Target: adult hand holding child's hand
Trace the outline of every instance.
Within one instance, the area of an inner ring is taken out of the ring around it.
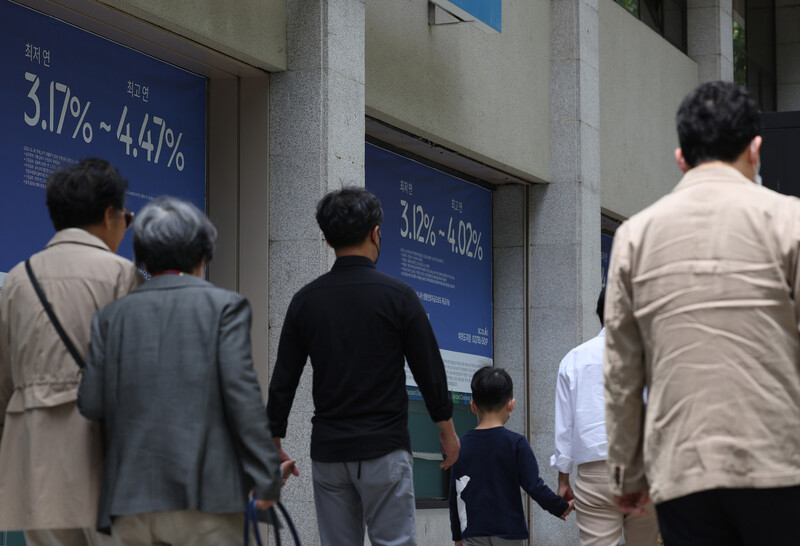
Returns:
[[[561,520],[566,520],[567,516],[573,511],[574,507],[574,500],[569,500],[568,503],[568,507],[560,517]]]

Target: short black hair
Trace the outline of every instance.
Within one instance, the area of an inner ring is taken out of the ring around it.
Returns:
[[[51,220],[57,232],[67,228],[91,226],[102,221],[109,205],[118,210],[124,210],[125,196],[128,187],[128,183],[114,166],[105,160],[94,158],[86,158],[75,164],[64,165],[52,173],[46,182],[46,200]]]
[[[383,219],[383,213],[379,199],[366,189],[357,187],[346,187],[340,190],[329,192],[317,204],[316,219],[328,243],[335,249],[355,245],[361,243],[375,226],[379,226]]]
[[[716,81],[702,84],[684,98],[676,115],[677,130],[680,146],[687,165],[691,168],[708,161],[718,160],[730,163],[734,161],[761,132],[761,123],[757,104],[744,87],[730,82]]]
[[[603,287],[599,295],[597,303],[596,312],[601,324],[604,325],[604,305],[606,289]]]
[[[168,270],[176,270],[190,274],[202,262],[208,263],[213,257],[217,230],[205,214],[190,202],[172,197],[162,196],[144,206],[136,217],[133,233],[133,245],[136,264],[152,275]]]
[[[513,398],[513,381],[507,372],[502,368],[490,366],[485,366],[474,373],[471,383],[472,398],[476,406],[482,411],[487,411],[491,412],[499,410]]]

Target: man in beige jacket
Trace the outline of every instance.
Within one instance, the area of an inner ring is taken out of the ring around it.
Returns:
[[[94,532],[102,473],[103,450],[99,425],[83,418],[75,407],[81,371],[53,326],[33,288],[23,263],[16,265],[6,277],[0,299],[0,515],[0,530],[24,530],[28,546],[95,545],[107,540]],[[44,249],[30,258],[31,268],[54,312],[78,352],[85,356],[89,341],[91,320],[96,310],[136,288],[142,278],[131,262],[115,254],[133,215],[123,208],[127,183],[113,166],[102,160],[90,159],[54,172],[47,183],[46,196],[49,213],[57,232]]]
[[[701,85],[684,99],[676,116],[680,146],[674,154],[685,176],[671,193],[623,224],[616,233],[611,260],[606,302],[605,397],[609,448],[607,461],[617,504],[622,510],[638,512],[652,495],[665,545],[797,544],[796,518],[800,511],[800,311],[800,202],[757,185],[761,140],[758,107],[744,89],[731,83],[714,82]],[[642,403],[643,387],[648,387],[648,405]]]

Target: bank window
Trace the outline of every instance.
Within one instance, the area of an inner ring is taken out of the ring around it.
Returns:
[[[633,15],[657,32],[683,52],[687,52],[687,34],[686,27],[687,13],[686,0],[614,0]]]
[[[428,162],[373,139],[368,139],[365,149],[365,185],[382,203],[384,214],[382,229],[382,254],[377,266],[380,271],[408,283],[416,292],[433,329],[447,375],[447,387],[453,399],[453,423],[459,437],[475,427],[476,419],[470,410],[472,374],[482,367],[493,365],[493,337],[492,190],[468,180],[460,173],[448,172],[440,165]],[[418,508],[446,508],[449,489],[449,474],[438,467],[443,460],[438,427],[429,416],[420,389],[411,373],[407,369],[405,385],[408,398],[408,427],[413,458],[414,490]]]
[[[775,15],[775,0],[750,1],[746,0],[733,0],[733,42],[734,64],[734,81],[746,87],[759,104],[761,111],[768,112],[777,110],[777,101]]]

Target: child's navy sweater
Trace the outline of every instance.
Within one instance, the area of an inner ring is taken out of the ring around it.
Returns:
[[[504,426],[487,429],[474,429],[461,437],[461,448],[457,462],[452,467],[449,499],[452,534],[454,542],[466,537],[493,536],[511,540],[523,540],[529,537],[519,487],[523,488],[541,507],[557,517],[561,516],[568,507],[568,503],[547,487],[539,476],[537,461],[527,440],[521,435],[508,430]]]

